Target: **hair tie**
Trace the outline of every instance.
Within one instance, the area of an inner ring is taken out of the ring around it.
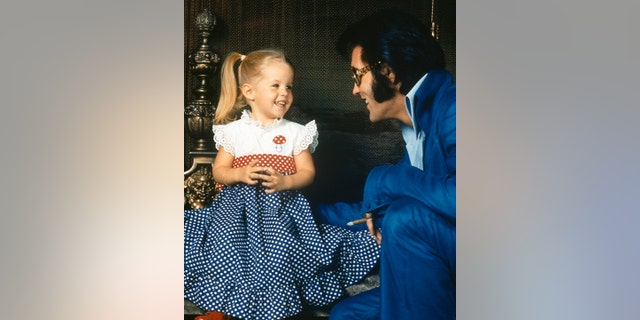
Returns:
[[[247,57],[245,55],[241,55],[240,60],[241,61],[242,61]]]

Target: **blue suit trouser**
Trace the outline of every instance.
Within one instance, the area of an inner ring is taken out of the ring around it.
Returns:
[[[356,319],[361,320],[374,319],[378,320],[407,319],[455,319],[456,289],[455,277],[456,267],[456,231],[455,224],[430,210],[421,203],[411,198],[402,198],[395,201],[386,209],[382,223],[382,239],[380,269],[380,287],[345,299],[331,309],[330,320]]]

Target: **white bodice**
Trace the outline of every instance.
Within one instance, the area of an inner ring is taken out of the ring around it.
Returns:
[[[264,126],[258,121],[251,119],[251,113],[245,110],[240,119],[225,125],[213,125],[214,138],[216,149],[223,147],[225,151],[237,158],[248,155],[261,154],[272,154],[293,157],[308,148],[312,153],[318,143],[318,132],[314,119],[305,125],[303,125],[284,119],[277,119],[272,123]]]

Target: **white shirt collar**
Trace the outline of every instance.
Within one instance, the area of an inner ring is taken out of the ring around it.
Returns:
[[[414,104],[413,103],[415,95],[422,84],[425,80],[428,74],[427,72],[418,82],[417,82],[407,94],[405,97],[405,106],[406,108],[413,125],[413,128],[416,129],[416,122],[414,118],[415,108]]]
[[[405,97],[405,106],[413,125],[412,127],[404,124],[401,124],[403,138],[406,144],[406,149],[411,165],[422,170],[423,170],[424,148],[424,141],[426,138],[424,133],[417,126],[415,111],[415,105],[413,104],[415,95],[427,76],[426,73],[412,88]]]
[[[265,129],[270,129],[276,127],[282,120],[282,118],[278,118],[276,119],[272,122],[263,126],[261,122],[257,120],[255,120],[251,118],[252,114],[250,110],[244,109],[242,112],[241,116],[241,120],[245,121],[245,123],[259,127]]]

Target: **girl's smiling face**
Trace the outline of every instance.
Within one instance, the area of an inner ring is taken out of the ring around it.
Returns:
[[[243,92],[246,96],[252,112],[252,118],[259,121],[264,125],[272,122],[276,119],[283,117],[291,106],[293,99],[292,89],[293,79],[293,68],[288,64],[279,60],[274,60],[266,63],[261,72],[261,77],[251,84],[246,83],[242,87]]]

